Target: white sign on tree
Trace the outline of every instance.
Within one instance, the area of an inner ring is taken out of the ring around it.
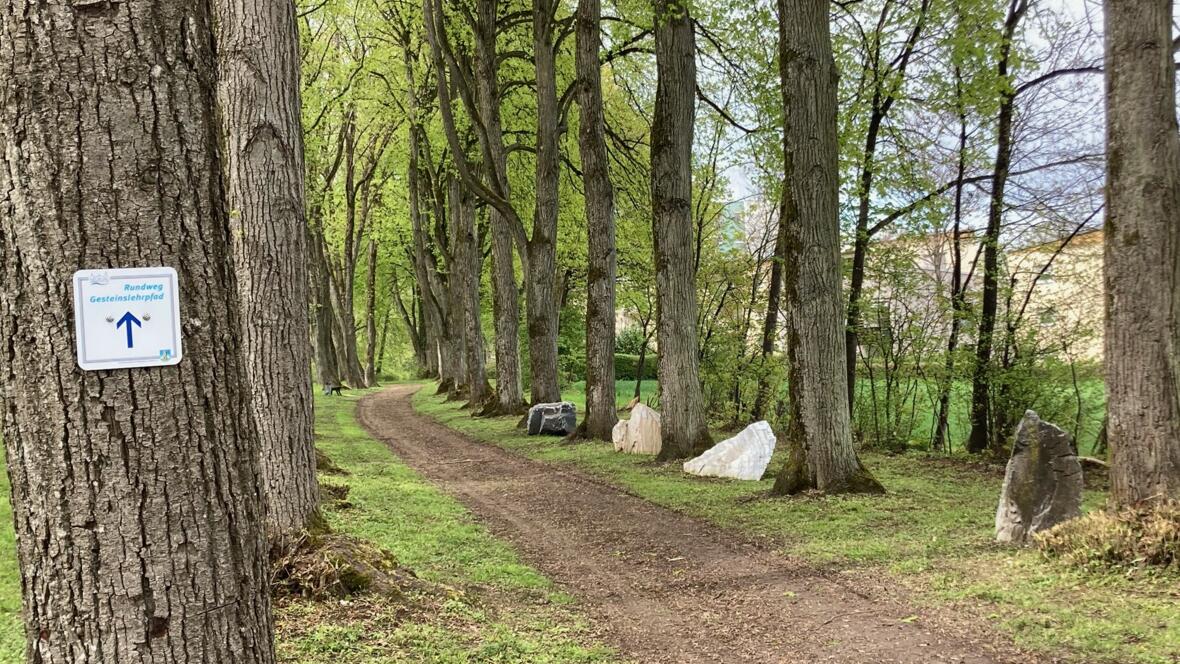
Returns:
[[[73,276],[76,343],[78,364],[84,370],[97,370],[176,365],[182,358],[178,281],[175,269],[167,267],[100,270],[79,270]]]

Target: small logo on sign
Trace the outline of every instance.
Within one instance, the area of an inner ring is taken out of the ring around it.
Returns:
[[[170,360],[172,356],[172,353],[171,349],[163,349],[159,351],[159,357],[161,362],[165,362]]]

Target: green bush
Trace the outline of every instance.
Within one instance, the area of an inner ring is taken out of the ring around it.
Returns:
[[[638,380],[639,364],[639,355],[615,353],[615,371],[617,380]],[[645,358],[643,373],[643,380],[653,380],[657,378],[656,357],[649,353]]]
[[[645,334],[641,328],[634,326],[630,326],[622,330],[617,334],[615,342],[615,349],[616,353],[634,355],[638,355],[645,344],[646,340]]]

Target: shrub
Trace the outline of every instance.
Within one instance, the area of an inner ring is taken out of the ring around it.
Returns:
[[[639,355],[616,353],[615,358],[615,371],[617,380],[638,380],[639,365]],[[657,376],[656,358],[654,354],[649,353],[645,358],[643,373],[643,380],[654,380]]]
[[[616,353],[634,355],[638,355],[646,342],[646,338],[642,329],[636,326],[630,326],[620,331],[616,336],[615,345]]]
[[[1180,571],[1180,501],[1172,500],[1156,505],[1110,511],[1099,511],[1068,521],[1035,536],[1038,545],[1047,557],[1059,558],[1070,564],[1089,569],[1121,568],[1151,566]]]

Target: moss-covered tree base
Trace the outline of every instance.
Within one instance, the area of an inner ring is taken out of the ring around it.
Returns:
[[[349,474],[348,472],[333,462],[332,459],[317,448],[315,451],[316,457],[316,469],[317,475],[330,475],[345,476]]]
[[[772,495],[794,495],[809,491],[819,491],[826,494],[885,494],[885,488],[857,459],[857,469],[843,481],[824,487],[818,487],[816,475],[808,464],[806,447],[798,442],[793,441],[789,443],[788,459],[781,470],[771,491]]]
[[[362,593],[376,593],[395,598],[402,597],[406,589],[420,584],[412,572],[399,566],[393,554],[366,541],[346,535],[331,532],[323,525],[309,530],[289,546],[272,546],[271,571],[271,587],[278,594],[294,595],[319,600],[346,597]]]

